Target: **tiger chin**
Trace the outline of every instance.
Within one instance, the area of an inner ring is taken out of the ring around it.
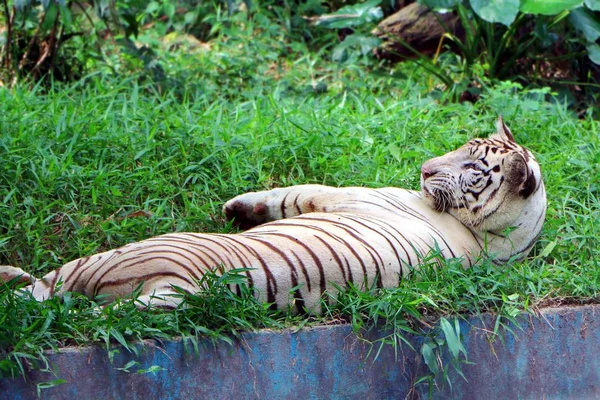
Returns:
[[[180,288],[193,294],[202,290],[198,282],[206,272],[243,268],[249,285],[258,299],[278,308],[290,308],[296,312],[320,313],[321,299],[325,292],[332,292],[351,284],[360,287],[396,287],[424,257],[434,249],[447,259],[459,258],[465,267],[471,266],[484,252],[498,264],[526,257],[540,235],[546,212],[546,197],[540,168],[531,152],[518,144],[510,130],[499,117],[496,132],[488,138],[471,140],[457,150],[427,161],[421,167],[421,192],[390,187],[377,189],[357,187],[336,188],[318,185],[302,185],[243,194],[227,202],[223,207],[226,217],[248,231],[236,234],[174,233],[148,239],[72,261],[38,279],[15,267],[0,265],[0,281],[25,282],[24,290],[40,301],[69,291],[82,293],[91,298],[102,295],[104,300],[130,297],[134,290],[140,291],[136,301],[141,308],[148,306],[175,308],[181,303]]]

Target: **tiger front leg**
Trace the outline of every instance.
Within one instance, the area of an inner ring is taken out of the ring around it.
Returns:
[[[223,210],[228,220],[233,220],[236,225],[243,229],[248,229],[270,221],[293,217],[302,214],[312,212],[329,212],[328,207],[334,206],[341,197],[347,197],[343,189],[319,185],[299,185],[285,188],[279,188],[266,191],[248,193],[237,196],[225,203]]]

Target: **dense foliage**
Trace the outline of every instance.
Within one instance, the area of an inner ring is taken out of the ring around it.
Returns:
[[[162,40],[178,45],[183,36],[200,47],[224,34],[232,38],[243,33],[238,27],[247,23],[263,28],[261,32],[273,35],[278,31],[281,37],[304,43],[313,50],[320,50],[334,61],[343,64],[365,63],[374,65],[373,51],[382,42],[368,31],[385,15],[394,12],[393,2],[371,0],[347,5],[343,2],[315,0],[304,2],[289,0],[283,2],[235,0],[208,2],[188,0],[183,2],[125,0],[88,2],[56,0],[4,1],[0,18],[4,26],[0,32],[0,43],[2,51],[0,80],[10,83],[18,79],[29,78],[36,80],[49,76],[56,80],[76,80],[90,70],[104,69],[117,75],[133,68],[145,69],[154,80],[165,79],[164,66],[158,61],[152,46],[140,46],[139,36],[150,29]],[[481,83],[474,84],[482,74],[492,79],[516,80],[525,85],[550,86],[561,93],[570,104],[581,110],[587,104],[597,104],[600,75],[600,2],[596,0],[566,0],[547,2],[532,0],[421,0],[422,4],[441,12],[454,12],[459,18],[459,31],[448,30],[440,48],[454,51],[459,58],[421,56],[419,48],[408,48],[421,60],[423,68],[440,79],[456,100],[466,91],[478,96]],[[405,42],[392,36],[386,40]]]
[[[472,93],[478,93],[477,87],[473,88],[471,82],[478,79],[480,65],[484,66],[486,75],[493,79],[507,79],[516,80],[524,84],[550,86],[563,94],[571,104],[580,103],[597,104],[600,78],[600,46],[596,43],[600,37],[600,2],[596,0],[573,0],[553,1],[519,0],[464,1],[458,0],[422,0],[421,3],[436,10],[453,10],[459,16],[459,32],[448,31],[446,37],[461,59],[463,79],[452,79],[444,66],[437,67],[426,61],[430,71],[435,74],[456,91],[468,90]]]

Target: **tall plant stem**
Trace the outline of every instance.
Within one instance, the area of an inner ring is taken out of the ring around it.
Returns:
[[[11,54],[12,48],[11,50],[12,36],[12,27],[14,20],[14,16],[15,12],[13,7],[13,12],[11,15],[7,0],[3,0],[3,3],[7,20],[7,32],[5,54],[3,57],[2,63],[7,69],[10,69],[11,59]]]

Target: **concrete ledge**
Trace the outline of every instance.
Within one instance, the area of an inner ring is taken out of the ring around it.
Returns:
[[[410,393],[428,396],[428,388],[422,385],[414,391],[413,382],[428,371],[419,355],[406,348],[395,355],[392,347],[386,346],[376,360],[366,358],[369,346],[357,338],[348,326],[330,326],[302,330],[298,332],[266,332],[243,334],[243,340],[231,346],[223,343],[214,346],[207,340],[198,354],[184,351],[183,343],[177,341],[145,346],[138,357],[121,348],[110,364],[105,348],[67,348],[50,356],[54,373],[34,371],[25,378],[0,380],[0,399],[32,399],[37,397],[37,383],[64,377],[68,383],[42,390],[43,399],[199,399],[254,398],[282,399],[339,398],[380,399],[403,398]],[[468,383],[456,374],[451,374],[452,385],[434,389],[434,398],[447,399],[548,398],[600,398],[600,304],[576,307],[545,309],[539,318],[523,317],[515,337],[507,333],[503,340],[489,341],[485,331],[494,329],[492,317],[474,318],[461,324],[463,339],[471,364],[462,366]],[[118,370],[133,359],[139,363],[128,372]],[[146,369],[158,365],[162,370],[140,374],[134,373],[138,369]],[[419,338],[414,338],[413,345],[420,349]]]

